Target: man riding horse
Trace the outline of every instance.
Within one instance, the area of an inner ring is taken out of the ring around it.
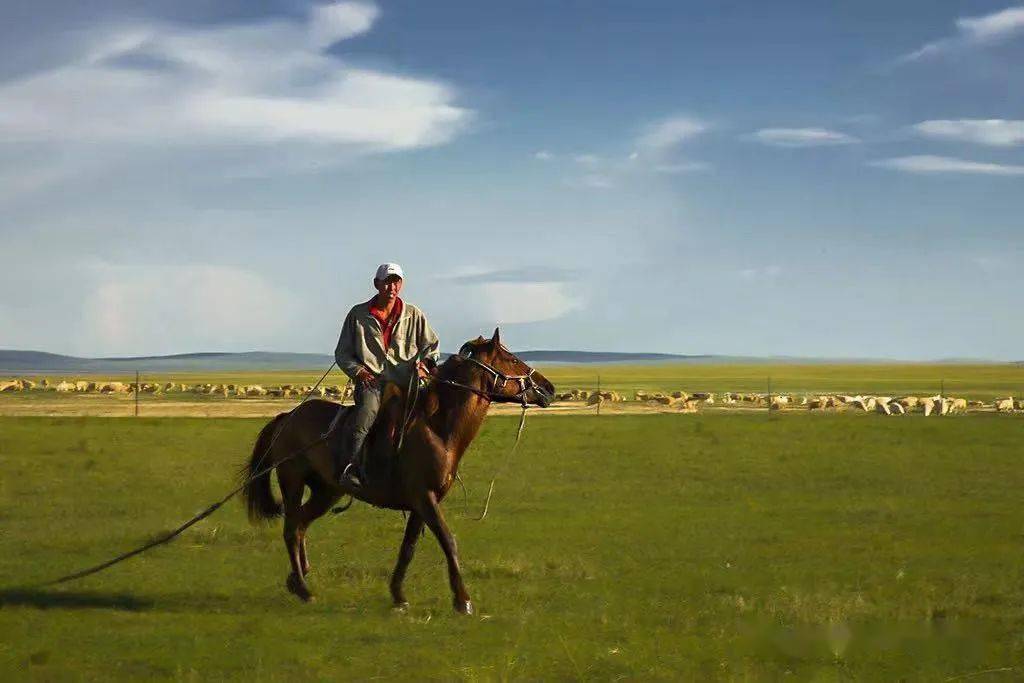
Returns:
[[[398,297],[404,282],[404,272],[397,263],[384,263],[377,268],[373,281],[377,292],[369,301],[355,305],[346,316],[335,351],[337,365],[355,384],[355,408],[345,427],[338,426],[345,411],[341,409],[329,429],[328,441],[338,463],[339,485],[360,488],[365,480],[367,470],[363,446],[380,408],[382,379],[401,365],[415,361],[417,373],[422,380],[435,371],[439,354],[439,340],[420,309]]]
[[[389,463],[389,476],[365,480],[355,489],[346,477],[339,487],[335,452],[318,438],[338,419],[339,404],[314,398],[272,418],[261,430],[244,470],[247,478],[242,494],[251,520],[256,523],[284,516],[283,536],[291,567],[286,588],[305,602],[314,599],[306,580],[311,568],[306,550],[306,534],[311,524],[329,511],[345,493],[377,507],[408,512],[405,532],[389,585],[394,606],[404,610],[408,605],[402,585],[418,539],[425,527],[435,536],[446,558],[455,611],[471,615],[473,606],[463,580],[455,539],[443,516],[441,504],[457,479],[460,463],[480,429],[492,402],[548,407],[556,392],[550,381],[506,349],[496,328],[491,338],[470,340],[436,369],[433,380],[420,390],[418,400],[411,402],[402,425],[404,438],[400,454]],[[387,345],[383,345],[383,325],[376,331],[379,319],[358,321],[369,314],[369,303],[354,308],[345,329],[361,331],[361,336],[342,337],[341,349],[375,344],[376,355],[357,356],[355,351],[338,354],[345,371],[357,378],[363,366],[376,382],[364,382],[360,397],[365,407],[368,390],[379,390],[380,371],[401,358],[415,359],[414,346],[430,359],[437,357],[436,339],[419,313],[406,303]],[[386,447],[389,433],[368,438],[369,447]],[[271,465],[276,473],[282,500],[276,500],[271,488]],[[384,271],[378,289],[388,291],[387,278],[400,273]],[[397,299],[396,283],[392,281],[390,298]],[[395,337],[401,333],[406,340],[401,345]],[[342,407],[344,413],[361,409]],[[355,441],[349,434],[343,441]]]

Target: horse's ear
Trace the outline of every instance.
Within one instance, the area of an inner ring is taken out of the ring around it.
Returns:
[[[497,343],[495,344],[500,343],[500,338],[499,329],[500,328],[496,327],[492,337],[492,342]]]
[[[479,335],[477,339],[476,339],[474,343],[480,344],[485,342],[486,340],[481,336],[483,335]]]

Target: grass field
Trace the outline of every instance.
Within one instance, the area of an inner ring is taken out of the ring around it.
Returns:
[[[252,528],[234,503],[170,545],[64,588],[0,592],[0,675],[4,680],[127,679],[141,678],[290,680],[356,678],[490,680],[520,679],[829,680],[1019,680],[1024,674],[1024,531],[1021,423],[1015,417],[991,414],[936,420],[802,414],[776,416],[731,414],[531,418],[514,464],[501,478],[488,520],[475,522],[488,478],[511,444],[517,422],[513,417],[490,417],[464,464],[469,504],[458,491],[445,503],[479,613],[470,619],[452,614],[441,554],[431,536],[422,540],[406,586],[413,608],[405,615],[390,612],[386,583],[404,525],[400,514],[361,507],[313,526],[309,536],[316,604],[301,605],[282,589],[287,567],[278,527]],[[263,420],[207,419],[0,418],[0,587],[43,580],[107,558],[179,523],[228,489]]]

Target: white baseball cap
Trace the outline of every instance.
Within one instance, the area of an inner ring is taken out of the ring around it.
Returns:
[[[400,265],[393,263],[383,263],[377,269],[374,279],[383,281],[392,275],[398,276],[399,278],[404,279],[404,273]]]

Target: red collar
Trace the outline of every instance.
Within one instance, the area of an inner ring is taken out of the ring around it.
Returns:
[[[404,305],[401,298],[397,298],[389,315],[385,315],[384,309],[378,308],[374,305],[375,297],[369,301],[369,311],[372,316],[377,319],[380,324],[382,335],[382,340],[384,349],[389,348],[393,333],[402,312]]]
[[[375,317],[383,323],[386,319],[393,318],[397,320],[401,313],[404,307],[404,303],[400,297],[396,299],[395,303],[392,308],[390,315],[386,315],[383,309],[375,305],[376,295],[368,301],[369,312]]]

